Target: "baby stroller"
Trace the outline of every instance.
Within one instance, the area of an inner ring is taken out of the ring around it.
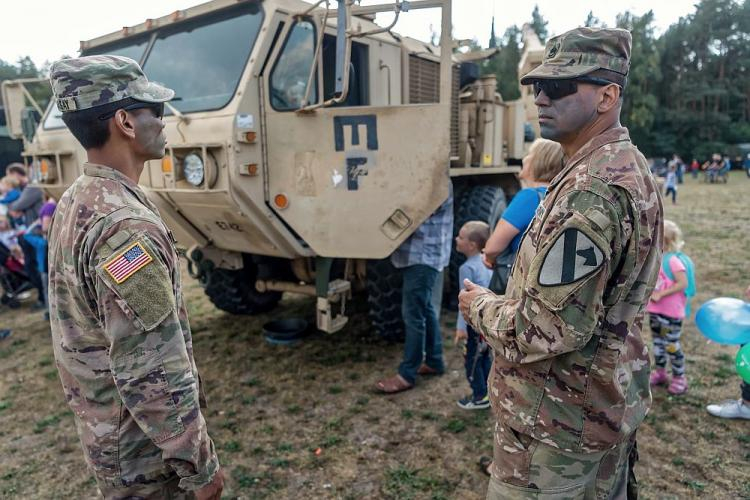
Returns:
[[[20,307],[19,299],[27,292],[35,288],[24,271],[24,263],[15,258],[6,246],[0,243],[0,285],[3,289],[3,293],[0,297],[0,303],[14,309]]]
[[[731,167],[728,165],[723,165],[718,171],[716,175],[716,179],[715,182],[719,182],[726,183],[728,182],[729,172]]]

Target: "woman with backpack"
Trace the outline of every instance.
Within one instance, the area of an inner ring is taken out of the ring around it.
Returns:
[[[687,392],[688,384],[685,372],[685,357],[680,341],[683,319],[690,314],[689,298],[695,294],[695,283],[693,265],[689,257],[680,251],[684,243],[681,230],[675,223],[669,220],[664,220],[663,259],[659,272],[655,288],[647,307],[650,317],[650,326],[653,337],[653,351],[656,368],[651,372],[650,381],[651,386],[666,385],[669,381],[668,392],[673,395],[679,395]],[[672,378],[670,383],[666,368],[668,356],[672,370]]]
[[[538,206],[546,193],[547,186],[562,169],[564,165],[563,151],[559,143],[540,138],[533,141],[528,154],[524,157],[522,171],[517,175],[523,187],[514,197],[502,215],[486,243],[482,256],[483,264],[494,271],[489,287],[495,294],[504,294],[510,272],[524,232],[531,222]]]

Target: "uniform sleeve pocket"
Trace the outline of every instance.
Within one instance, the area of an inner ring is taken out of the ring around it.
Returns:
[[[592,228],[591,221],[579,213],[573,213],[563,226],[549,236],[549,242],[542,246],[539,253],[531,260],[527,281],[527,293],[542,302],[546,307],[556,311],[566,306],[574,295],[580,295],[582,290],[601,276],[601,270],[605,268],[611,254],[609,243],[600,233]],[[579,298],[586,301],[586,293]]]
[[[96,267],[97,275],[119,299],[118,303],[123,307],[128,307],[145,331],[151,331],[176,309],[176,299],[170,269],[166,266],[156,248],[146,235],[140,234],[132,237],[122,244]]]
[[[114,362],[115,380],[119,392],[123,401],[142,430],[154,443],[158,444],[184,432],[184,425],[177,411],[175,403],[169,390],[169,385],[166,372],[160,354],[155,350],[138,350],[137,352],[123,357]]]

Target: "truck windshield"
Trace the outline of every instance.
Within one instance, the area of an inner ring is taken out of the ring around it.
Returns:
[[[237,8],[159,32],[155,42],[144,64],[144,71],[150,80],[162,83],[175,90],[176,100],[170,104],[184,113],[217,109],[224,107],[231,100],[250,54],[262,21],[261,8],[255,3],[248,3]]]
[[[227,105],[234,94],[262,23],[262,10],[256,2],[250,2],[239,6],[182,23],[160,29],[154,33],[118,45],[110,44],[86,51],[81,55],[112,54],[127,56],[140,62],[149,80],[157,82],[175,90],[176,99],[170,103],[182,113],[220,109]],[[65,126],[56,107],[53,103],[43,125],[47,129]],[[152,47],[142,59],[152,37],[155,37]]]

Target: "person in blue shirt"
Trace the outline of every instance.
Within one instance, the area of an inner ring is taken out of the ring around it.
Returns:
[[[546,193],[547,186],[562,169],[564,165],[564,158],[563,151],[559,143],[540,138],[534,141],[531,146],[529,152],[523,160],[523,167],[518,176],[523,188],[516,194],[502,215],[486,244],[483,254],[483,262],[489,269],[495,269],[495,273],[505,273],[505,280],[501,290],[492,290],[498,293],[504,293],[504,289],[514,256],[520,245],[523,234],[533,218],[537,208]],[[505,268],[500,270],[495,267],[496,261],[501,254],[511,257],[502,260],[509,264],[502,264]]]

